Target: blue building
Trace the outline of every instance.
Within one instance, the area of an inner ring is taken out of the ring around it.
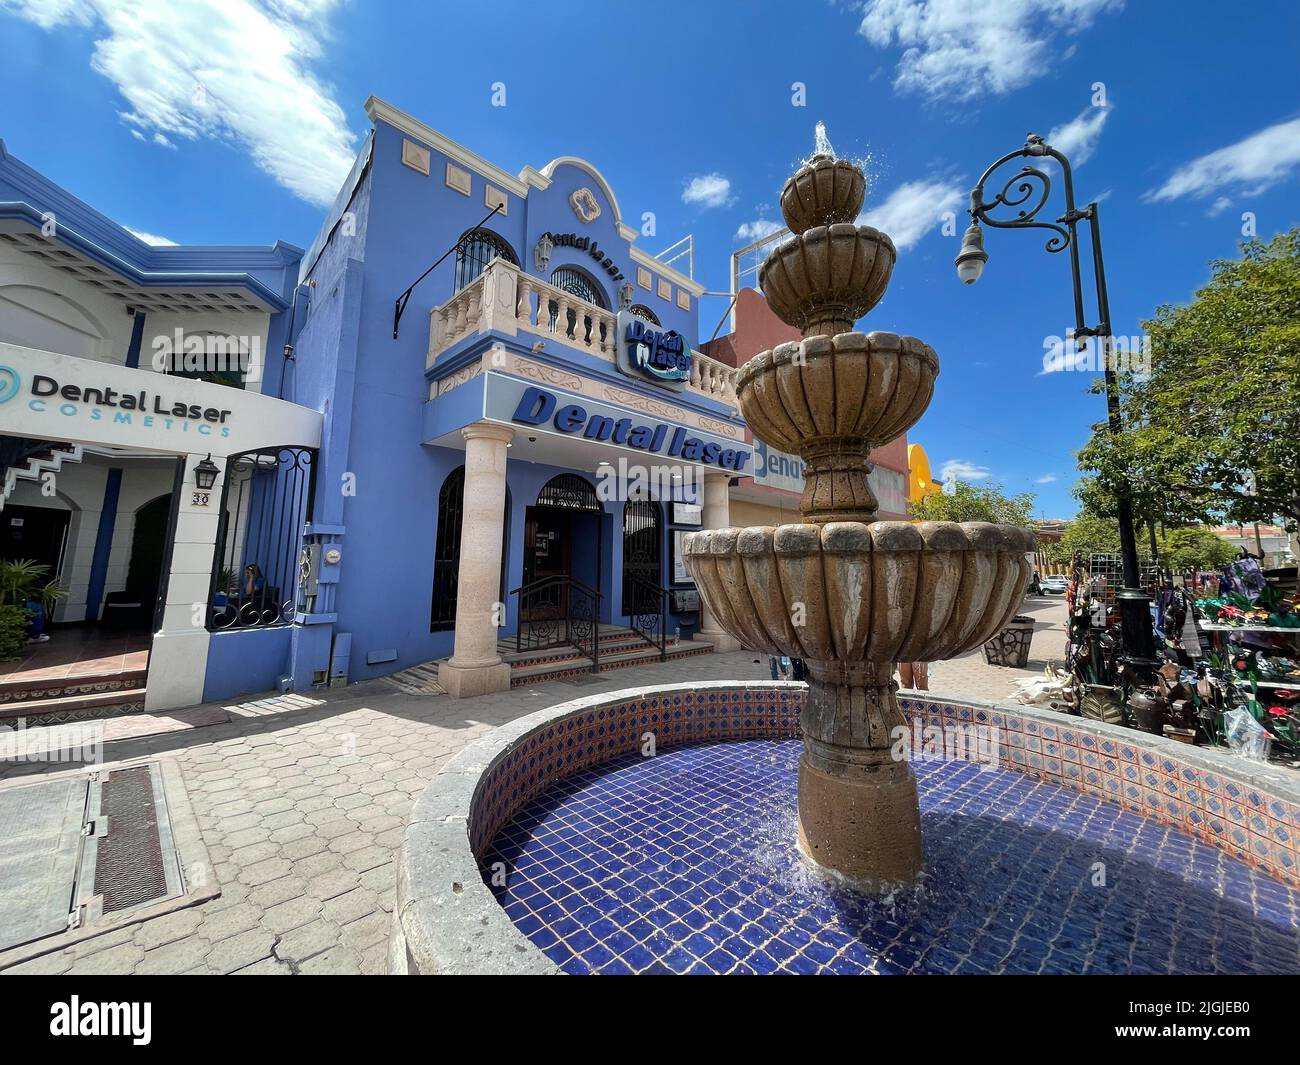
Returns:
[[[734,369],[694,351],[701,285],[640,249],[610,186],[592,164],[569,156],[511,175],[383,101],[366,103],[375,127],[301,270],[304,293],[285,394],[325,412],[309,548],[338,558],[338,581],[320,589],[317,612],[330,617],[333,673],[357,680],[440,658],[440,684],[454,696],[508,687],[510,672],[497,653],[499,640],[523,649],[566,641],[593,655],[597,623],[636,629],[652,642],[702,620],[671,592],[688,584],[680,567],[678,529],[726,523],[729,481],[751,473],[753,455],[734,403]],[[705,616],[704,637],[726,639]]]
[[[153,709],[374,678],[437,661],[437,684],[455,697],[499,690],[548,668],[575,671],[736,646],[702,607],[680,557],[682,536],[700,527],[797,521],[798,459],[755,448],[735,405],[735,366],[756,349],[789,338],[755,292],[742,292],[734,335],[698,350],[700,283],[639,247],[612,188],[592,163],[566,156],[513,175],[378,99],[366,102],[373,127],[311,249],[152,247],[0,150],[0,529],[0,559],[28,557],[41,529],[44,562],[69,594],[50,618],[52,641],[0,679],[0,718],[21,699],[69,713],[96,694]],[[90,659],[125,630],[149,657],[144,666],[74,686],[33,681],[58,654]],[[884,457],[877,487],[887,510],[902,510],[903,474]]]

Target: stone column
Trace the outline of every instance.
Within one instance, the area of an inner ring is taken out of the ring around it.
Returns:
[[[506,426],[483,422],[462,429],[466,442],[464,493],[454,646],[453,657],[439,668],[439,684],[453,697],[466,697],[510,689],[510,668],[497,653],[498,625],[503,609],[499,604],[503,536],[503,517],[506,489],[507,446],[514,432]]]
[[[702,496],[702,528],[707,529],[729,528],[729,478],[726,474],[706,471],[703,475]],[[714,645],[715,651],[719,652],[739,650],[741,645],[737,639],[725,631],[702,598],[701,607],[701,628],[696,638]]]
[[[228,472],[228,458],[219,455],[214,458],[222,470],[207,497],[207,506],[194,503],[196,483],[194,469],[207,453],[183,455],[185,470],[178,499],[173,501],[177,516],[161,624],[153,637],[148,664],[149,673],[145,696],[146,713],[189,706],[203,702],[208,652],[211,636],[206,627],[214,548],[217,539],[223,485]]]

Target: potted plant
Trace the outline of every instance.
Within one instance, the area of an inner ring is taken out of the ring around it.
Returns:
[[[235,590],[236,576],[233,569],[223,567],[217,571],[213,599],[213,605],[219,607],[227,605],[229,595]]]
[[[55,580],[49,579],[49,567],[27,559],[0,562],[0,658],[12,659],[18,656],[29,636],[41,635],[48,614],[56,602],[67,595]]]

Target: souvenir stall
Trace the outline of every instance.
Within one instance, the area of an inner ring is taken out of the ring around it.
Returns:
[[[1068,618],[1064,670],[1049,668],[1043,678],[1021,682],[1019,700],[1152,733],[1185,743],[1226,747],[1244,758],[1300,766],[1300,601],[1294,569],[1264,573],[1254,558],[1245,557],[1223,568],[1213,585],[1218,595],[1193,598],[1195,592],[1167,581],[1157,590],[1152,619],[1161,662],[1138,669],[1124,657],[1113,599],[1113,566],[1075,553],[1067,593]]]

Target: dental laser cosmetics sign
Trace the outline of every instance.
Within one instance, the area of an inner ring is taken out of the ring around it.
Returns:
[[[726,439],[707,432],[646,416],[636,411],[604,403],[556,389],[544,388],[507,376],[488,373],[484,393],[484,418],[591,443],[642,451],[668,459],[714,467],[738,474],[748,473],[753,451],[744,441]]]
[[[13,436],[184,453],[229,454],[287,442],[312,448],[320,443],[321,413],[256,392],[0,342],[0,432]]]

